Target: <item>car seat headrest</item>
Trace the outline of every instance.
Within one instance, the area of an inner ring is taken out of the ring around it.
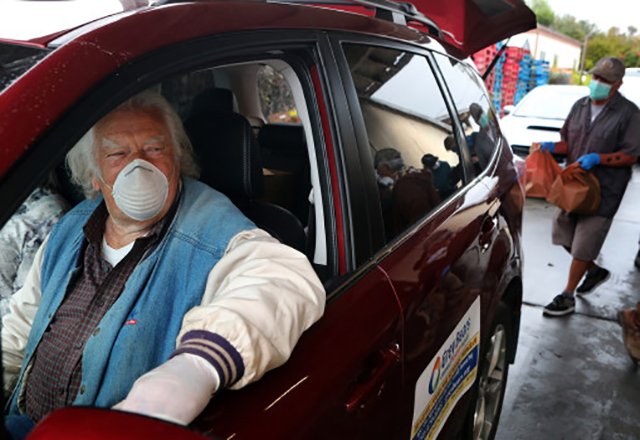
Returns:
[[[296,150],[301,152],[305,152],[306,142],[302,125],[298,124],[268,124],[261,128],[258,135],[258,140],[261,147],[276,150]]]
[[[194,117],[204,113],[213,112],[237,112],[237,105],[232,91],[228,89],[211,87],[200,92],[194,99],[191,108],[190,117]]]
[[[251,126],[247,120],[241,114],[224,112],[206,112],[190,118],[184,125],[188,133],[202,169],[200,180],[233,199],[254,199],[260,197],[264,191],[264,180],[259,148]]]

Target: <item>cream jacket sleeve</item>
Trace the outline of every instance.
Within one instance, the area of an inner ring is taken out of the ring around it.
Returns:
[[[237,389],[262,377],[264,373],[285,363],[302,333],[321,317],[324,311],[326,296],[323,286],[305,255],[280,243],[263,230],[255,229],[239,233],[231,240],[224,255],[210,272],[201,305],[194,308],[186,314],[177,342],[177,349],[173,356],[184,353],[194,354],[204,358],[217,370],[221,385]]]
[[[48,240],[48,235],[35,255],[33,263],[27,275],[23,287],[12,296],[9,302],[9,313],[2,318],[2,353],[4,388],[5,395],[9,395],[17,382],[23,359],[30,331],[41,300],[41,270],[45,248]]]
[[[188,312],[184,319],[175,354],[190,353],[204,358],[215,368],[222,386],[233,384],[232,388],[239,388],[258,379],[267,371],[283,364],[289,357],[300,335],[323,315],[325,302],[324,288],[304,255],[289,247],[281,244],[265,232],[257,229],[239,233],[231,241],[223,257],[210,272],[201,305]],[[46,239],[34,258],[34,263],[23,287],[10,299],[10,312],[3,318],[2,341],[5,393],[10,393],[18,378],[28,338],[41,298],[40,278]]]

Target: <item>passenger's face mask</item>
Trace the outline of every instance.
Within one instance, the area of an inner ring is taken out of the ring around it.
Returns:
[[[142,159],[135,159],[122,169],[118,175],[112,188],[103,181],[105,185],[111,189],[114,200],[119,209],[126,215],[135,220],[144,221],[151,219],[160,213],[166,202],[169,190],[169,182],[164,174],[152,164]],[[171,178],[173,178],[173,170]]]
[[[388,165],[392,170],[396,171],[400,170],[405,167],[404,166],[404,162],[402,158],[398,158],[388,161]]]
[[[589,85],[590,95],[591,99],[595,101],[606,99],[609,96],[612,86],[603,82],[599,81],[595,79],[592,79]]]
[[[489,123],[488,115],[485,113],[483,113],[479,121],[479,124],[482,129],[486,129],[488,127]]]

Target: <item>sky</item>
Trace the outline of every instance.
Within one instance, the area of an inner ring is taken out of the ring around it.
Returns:
[[[627,28],[632,25],[637,28],[640,34],[640,0],[546,0],[556,15],[562,16],[567,14],[572,15],[579,20],[586,20],[596,25],[600,31],[606,32],[613,26],[617,27],[623,32],[627,32]]]
[[[78,0],[56,1],[6,0],[0,0],[0,37],[18,40],[27,40],[32,38],[46,35],[67,28],[71,28],[87,22],[122,10],[122,6],[119,0]]]

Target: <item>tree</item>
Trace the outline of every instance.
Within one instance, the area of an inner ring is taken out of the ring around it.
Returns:
[[[589,36],[585,61],[585,70],[591,69],[599,59],[605,56],[615,56],[621,58],[627,67],[640,66],[640,36],[636,36],[638,29],[634,26],[628,26],[626,34],[621,32],[619,28],[613,27],[606,32],[598,31],[597,26],[585,20],[578,20],[573,16],[568,14],[561,16],[556,16],[547,0],[524,0],[536,15],[538,23],[577,40],[584,41],[586,36]]]
[[[555,14],[552,9],[547,0],[527,0],[527,3],[534,13],[535,13],[538,23],[548,27],[551,26],[555,18]]]
[[[577,40],[584,41],[586,35],[593,33],[596,29],[595,25],[585,20],[578,21],[574,16],[567,14],[557,18],[557,16],[550,27],[554,30]]]
[[[585,69],[591,69],[599,59],[605,56],[615,56],[621,58],[627,67],[634,67],[638,65],[639,61],[638,49],[640,46],[640,37],[634,37],[632,32],[627,35],[621,33],[617,27],[612,27],[607,33],[597,32],[589,41],[586,58]]]

